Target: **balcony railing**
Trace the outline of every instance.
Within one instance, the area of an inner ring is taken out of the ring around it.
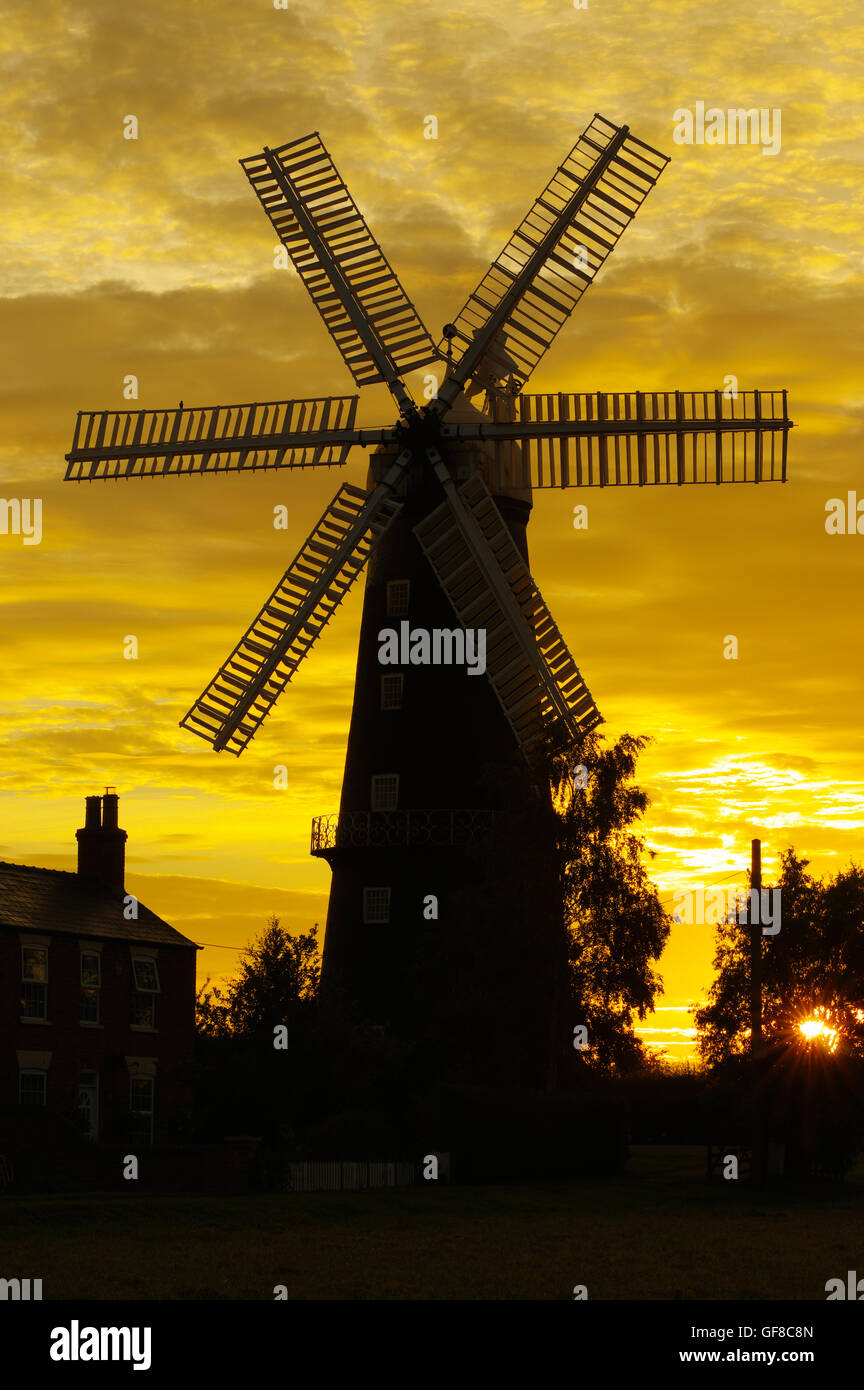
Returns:
[[[322,855],[332,850],[399,847],[449,846],[464,846],[480,842],[488,838],[492,830],[493,815],[492,811],[431,809],[427,810],[398,810],[386,812],[359,811],[315,817],[312,822],[311,855]]]

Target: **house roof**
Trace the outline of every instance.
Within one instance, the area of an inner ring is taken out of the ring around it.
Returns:
[[[138,944],[160,944],[198,949],[196,945],[139,902],[137,920],[126,920],[123,915],[124,893],[96,880],[85,878],[76,873],[0,862],[0,929],[31,930],[46,933],[119,939]]]

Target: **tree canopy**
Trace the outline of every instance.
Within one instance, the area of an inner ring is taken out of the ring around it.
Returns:
[[[801,1023],[818,1020],[835,1033],[837,1051],[864,1058],[864,868],[854,864],[821,882],[807,873],[808,862],[789,847],[782,855],[779,882],[781,913],[779,933],[762,937],[763,1031],[766,1040],[791,1040],[806,1045]],[[747,928],[735,922],[719,922],[714,960],[715,978],[709,992],[709,1003],[694,1014],[702,1058],[712,1066],[749,1049],[749,945]],[[829,1032],[814,1037],[817,1044],[825,1038],[835,1041]]]
[[[296,936],[289,935],[274,915],[261,936],[244,950],[239,963],[238,973],[222,990],[209,987],[209,979],[199,990],[196,1001],[198,1033],[205,1037],[239,1036],[272,1039],[274,1027],[281,1024],[289,1026],[314,1005],[318,992],[320,969],[316,927]]]
[[[651,963],[659,959],[669,936],[670,922],[644,864],[653,854],[633,828],[650,804],[647,794],[633,783],[638,755],[650,740],[647,736],[622,735],[617,742],[605,747],[595,733],[578,743],[553,755],[548,766],[556,818],[561,897],[568,942],[569,972],[568,1023],[587,1025],[589,1046],[584,1059],[605,1071],[613,1065],[622,1071],[644,1062],[647,1052],[634,1031],[635,1022],[646,1017],[662,987],[662,979]]]

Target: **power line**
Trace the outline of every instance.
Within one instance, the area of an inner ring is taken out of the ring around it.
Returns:
[[[221,943],[207,943],[197,942],[196,945],[203,947],[222,949],[228,949],[239,952],[247,950],[248,946],[241,947],[228,945]]]
[[[250,949],[249,945],[242,947],[223,944],[225,943],[213,943],[195,942],[196,945],[203,947],[232,950],[238,952],[242,952]],[[315,925],[316,929],[319,925],[316,921]]]
[[[720,883],[727,881],[732,878],[740,878],[742,870],[736,870],[717,877],[714,881]],[[661,895],[659,900],[662,902],[668,898],[675,896],[675,892],[682,890],[676,890],[674,892]],[[688,889],[683,891],[693,891]]]

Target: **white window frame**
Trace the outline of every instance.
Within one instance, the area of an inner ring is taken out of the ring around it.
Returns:
[[[132,965],[133,987],[137,992],[157,993],[161,992],[158,970],[158,963],[155,957],[138,952],[134,952],[132,956]],[[152,965],[155,981],[155,986],[140,985],[135,967],[140,964]]]
[[[364,925],[385,925],[390,923],[391,899],[392,891],[389,886],[383,887],[363,887],[363,917]]]
[[[29,1014],[22,1011],[21,1017],[24,1021],[47,1022],[47,995],[49,976],[49,949],[46,945],[21,942],[21,977],[22,985],[40,986],[42,990],[42,1014]],[[34,979],[25,972],[25,951],[44,953],[45,963],[44,979]]]
[[[44,1069],[30,1068],[21,1068],[19,1071],[19,1104],[25,1104],[22,1093],[23,1089],[22,1083],[24,1077],[41,1077],[43,1085],[42,1090],[42,1101],[37,1103],[43,1106],[47,1105],[47,1073]],[[35,1102],[25,1102],[29,1105]]]
[[[130,1029],[134,1031],[158,1032],[157,996],[161,991],[158,969],[158,964],[155,956],[138,951],[133,951],[131,958],[132,990],[132,1003],[134,1008],[136,996],[142,996],[150,1000],[152,1012],[152,1022],[147,1024],[130,1022]],[[155,980],[155,987],[139,987],[136,965],[145,964],[152,966]]]
[[[374,812],[389,812],[398,809],[400,777],[398,773],[381,773],[373,775],[371,779],[370,802],[370,809]],[[386,800],[389,804],[379,804]]]
[[[411,581],[407,579],[397,579],[386,582],[386,617],[404,617],[409,616]]]

